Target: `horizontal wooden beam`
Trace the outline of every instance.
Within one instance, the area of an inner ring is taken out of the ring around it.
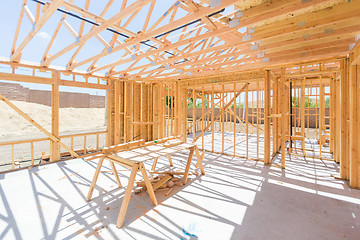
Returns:
[[[51,85],[54,84],[54,80],[51,78],[49,78],[34,76],[25,75],[13,73],[0,73],[0,79],[3,80],[14,81],[25,82],[43,84],[47,84]],[[59,79],[58,84],[62,86],[77,87],[84,88],[99,89],[104,90],[108,89],[108,85],[95,84],[82,82],[78,82],[65,80],[60,80]]]

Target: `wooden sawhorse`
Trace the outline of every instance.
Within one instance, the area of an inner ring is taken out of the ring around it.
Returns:
[[[195,166],[200,168],[202,174],[205,174],[202,162],[202,156],[200,155],[198,147],[194,144],[181,143],[181,144],[175,146],[167,147],[162,144],[149,144],[147,145],[140,141],[136,141],[136,145],[133,141],[133,145],[139,147],[117,153],[105,154],[101,156],[97,167],[86,199],[90,201],[104,160],[105,159],[109,160],[115,177],[119,187],[122,187],[121,183],[114,164],[115,163],[132,170],[119,213],[117,221],[117,227],[120,228],[122,227],[128,206],[136,175],[139,170],[142,174],[147,190],[151,200],[155,207],[158,205],[154,190],[147,173],[144,164],[145,161],[151,160],[155,160],[153,166],[155,169],[156,161],[160,156],[168,156],[170,164],[172,165],[170,154],[185,150],[190,150],[183,178],[181,183],[186,184],[189,173],[191,163],[194,152],[197,154],[197,162]]]

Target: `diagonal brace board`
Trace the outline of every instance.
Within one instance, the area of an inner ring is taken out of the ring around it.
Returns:
[[[213,109],[209,108],[206,113],[202,115],[199,119],[195,119],[194,123],[190,123],[192,124],[190,125],[191,126],[187,128],[187,130],[191,129],[193,125],[195,122],[195,125],[198,121],[199,122],[208,115],[211,114],[211,110]],[[220,102],[227,97],[227,93],[223,98],[220,98],[220,101],[218,102]],[[218,104],[213,104],[216,106],[219,104],[217,103]]]
[[[243,87],[239,90],[233,98],[222,108],[216,116],[213,121],[216,121],[222,114],[234,101],[245,89],[248,84],[249,83],[245,83]],[[211,127],[211,123],[209,123],[200,134],[196,137],[194,142],[195,142],[203,135],[205,131]]]
[[[235,115],[238,120],[243,124],[245,124],[242,122],[246,122],[245,123],[248,121],[236,115],[235,114],[231,109],[227,109],[231,114]],[[256,128],[257,126],[249,122],[247,123],[250,124],[252,126]],[[259,127],[259,131],[260,130],[264,132],[264,130],[263,129]]]
[[[59,143],[62,147],[68,151],[73,157],[79,157],[79,155],[62,142],[59,139],[49,132],[39,124],[36,122],[25,113],[17,107],[1,94],[0,95],[0,99],[3,101],[10,107],[14,110],[25,119],[35,126],[37,128],[48,136],[52,140]]]

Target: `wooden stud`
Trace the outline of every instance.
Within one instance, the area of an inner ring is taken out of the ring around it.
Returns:
[[[354,188],[359,187],[358,182],[359,166],[358,141],[358,120],[357,118],[358,114],[357,112],[359,108],[357,98],[360,98],[357,95],[358,82],[357,75],[359,74],[357,71],[358,66],[353,64],[350,68],[350,97],[350,127],[349,131],[350,135],[350,139],[349,168],[349,182],[350,186]]]
[[[266,69],[265,86],[265,100],[264,104],[265,104],[264,126],[265,131],[264,134],[264,163],[269,164],[270,164],[271,159],[270,158],[270,151],[271,153],[270,145],[271,141],[270,130],[271,126],[270,111],[271,103],[270,105],[271,100],[270,93],[271,89],[270,88],[271,84],[270,81],[270,71]]]
[[[59,138],[59,88],[58,81],[60,77],[60,76],[59,72],[53,72],[54,83],[52,86],[52,109],[52,135],[57,138]],[[55,141],[50,141],[51,149],[50,162],[52,162],[60,160],[60,147],[59,143]]]
[[[287,115],[286,97],[285,80],[285,68],[282,68],[281,71],[281,78],[280,89],[281,99],[280,97],[281,113],[282,117],[281,118],[281,140],[282,138],[281,145],[281,167],[284,168],[285,168],[285,164],[286,144],[286,133],[287,119],[286,115]]]
[[[347,75],[348,77],[347,66],[348,60],[346,59],[341,62],[342,67],[341,76],[341,81],[340,85],[341,91],[340,98],[341,96],[341,126],[340,124],[341,132],[341,137],[340,135],[341,141],[341,147],[340,168],[340,177],[343,179],[348,179],[349,175],[349,164],[347,156],[348,139],[347,138],[347,97],[348,99],[347,90],[348,89],[347,82]]]

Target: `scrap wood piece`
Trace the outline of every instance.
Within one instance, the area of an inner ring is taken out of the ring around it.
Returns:
[[[183,143],[183,141],[179,139],[175,139],[173,140],[169,140],[162,145],[165,147],[171,147],[179,145]]]
[[[168,192],[166,192],[165,196],[168,196],[173,189],[174,188],[170,188]]]
[[[167,186],[170,188],[172,188],[173,187],[175,183],[171,180],[167,182]]]
[[[171,181],[176,182],[180,180],[179,178],[175,178],[175,177],[171,179]]]
[[[165,183],[172,178],[169,174],[167,174],[162,178],[160,178],[162,179],[153,185],[153,189],[154,191],[159,188]]]
[[[176,187],[177,186],[181,186],[179,187],[183,186],[183,182],[182,181],[179,181],[175,182]]]
[[[168,188],[160,188],[155,191],[166,191],[170,189]]]

